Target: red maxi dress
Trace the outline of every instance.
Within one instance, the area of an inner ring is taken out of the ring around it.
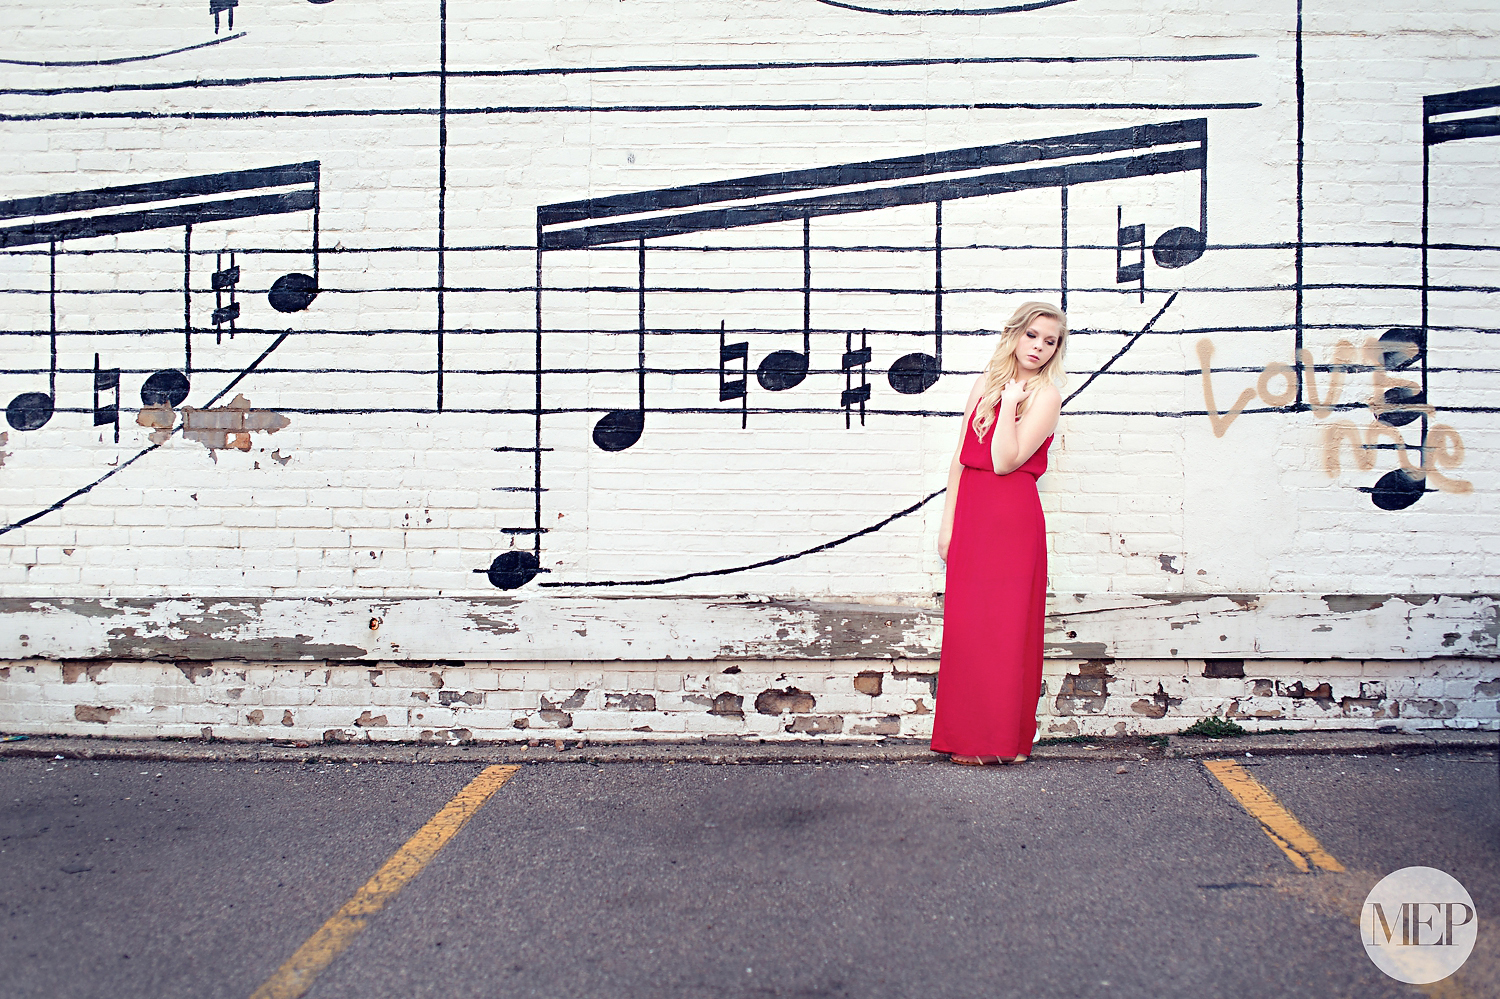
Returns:
[[[1046,470],[1050,436],[1019,469],[1004,475],[994,474],[989,440],[980,440],[973,431],[972,418],[960,454],[962,469],[947,563],[941,660],[931,749],[944,753],[1009,758],[1030,754],[1036,731],[1036,712],[1041,680],[1047,572],[1045,523],[1035,482]]]

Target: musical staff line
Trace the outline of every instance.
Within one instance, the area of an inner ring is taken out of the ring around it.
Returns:
[[[431,368],[329,367],[261,368],[263,374],[316,375],[341,374],[351,375],[392,374],[426,377],[437,373]],[[1199,378],[1202,369],[1133,368],[1118,370],[1068,370],[1069,377],[1148,376]],[[602,366],[588,367],[543,367],[543,375],[636,375],[639,368]],[[448,368],[450,374],[485,376],[533,376],[535,368]],[[714,375],[721,370],[704,366],[663,367],[647,365],[646,372],[653,375]],[[1375,365],[1358,363],[1330,363],[1312,364],[1314,372],[1369,373],[1377,369]],[[1430,365],[1429,372],[1436,373],[1488,374],[1500,372],[1500,368]],[[1233,365],[1210,367],[1212,374],[1261,373],[1265,366]],[[0,368],[3,375],[38,375],[48,373],[50,369],[45,367]],[[94,370],[90,367],[58,366],[58,375],[88,375]],[[235,369],[196,365],[195,373],[206,375],[232,373]],[[957,377],[971,377],[980,374],[980,369],[948,368],[944,373]],[[808,374],[822,376],[843,374],[844,368],[811,368]],[[123,375],[149,374],[153,369],[122,366],[115,369]],[[537,448],[506,447],[491,450],[531,453]],[[86,408],[58,406],[56,412],[88,412]],[[775,407],[760,407],[758,412],[769,413],[784,411]],[[871,367],[870,374],[884,374],[886,369]],[[891,413],[904,414],[909,410],[890,410]],[[1128,331],[1115,335],[1132,336]],[[531,409],[512,411],[532,413]]]
[[[728,244],[662,245],[653,247],[653,253],[703,254],[708,253],[760,253],[770,251],[802,251],[801,242],[794,245],[771,243],[753,246]],[[809,249],[819,253],[880,254],[931,254],[933,247],[895,244],[837,244],[812,242]],[[437,252],[436,244],[383,245],[343,245],[321,248],[323,255],[346,256]],[[1420,251],[1423,245],[1420,241],[1385,240],[1373,241],[1337,240],[1309,240],[1303,245],[1308,249],[1400,249]],[[999,251],[1030,250],[1058,252],[1062,244],[1045,242],[1011,243],[971,243],[945,244],[945,250],[958,251],[991,250]],[[145,247],[99,249],[62,247],[58,256],[134,255],[177,254],[181,251]],[[1204,251],[1287,251],[1295,248],[1293,241],[1267,242],[1207,242]],[[534,254],[535,243],[521,244],[449,244],[446,249],[449,254],[464,253],[498,252]],[[1500,252],[1500,245],[1447,242],[1431,242],[1428,249],[1484,253]],[[1069,241],[1068,249],[1115,252],[1116,243],[1082,243]],[[245,247],[237,251],[247,255],[292,253],[286,249]],[[0,252],[19,256],[41,255],[47,251],[11,248]],[[635,252],[632,247],[599,246],[592,248],[600,252]],[[193,253],[200,256],[212,256],[217,250],[200,250]]]
[[[942,103],[938,102],[860,103],[802,102],[723,104],[502,105],[449,108],[432,107],[316,109],[237,111],[77,111],[21,113],[0,113],[0,121],[30,122],[49,121],[132,120],[229,121],[285,119],[425,117],[549,114],[726,113],[764,112],[769,113],[861,112],[882,113],[943,110],[983,111],[987,110],[1146,111],[1191,112],[1222,110],[1250,110],[1264,106],[1259,102],[986,102]]]
[[[498,79],[559,76],[723,72],[764,72],[773,70],[915,68],[942,66],[1156,63],[1192,64],[1259,59],[1256,53],[1209,53],[1176,55],[938,57],[876,60],[823,60],[674,64],[647,64],[593,67],[547,67],[480,70],[448,70],[449,79]],[[384,72],[358,72],[199,79],[151,83],[37,88],[0,88],[0,96],[57,96],[94,93],[154,92],[175,90],[236,88],[270,84],[297,83],[421,81],[440,78],[441,70],[399,70]],[[43,66],[102,65],[115,63],[27,63],[0,59],[0,63]],[[243,32],[235,36],[146,58],[155,58],[243,37]]]
[[[948,287],[941,290],[876,286],[778,286],[646,285],[648,295],[678,295],[716,294],[739,295],[762,294],[831,295],[880,294],[902,297],[924,297],[964,295],[1042,295],[1056,290],[1055,286],[1028,285]],[[353,296],[381,293],[419,294],[424,293],[526,295],[535,293],[536,286],[433,285],[401,285],[340,288],[326,285],[319,287],[320,296]],[[1182,285],[1171,288],[1146,285],[1146,294],[1167,294],[1178,291],[1200,294],[1228,294],[1294,291],[1292,283],[1256,285]],[[1309,290],[1422,291],[1421,282],[1309,282],[1304,287]],[[565,293],[636,293],[638,285],[545,285],[542,291]],[[148,295],[165,293],[163,288],[113,288],[109,289],[70,289],[65,293],[72,296]],[[1432,292],[1500,294],[1500,285],[1430,283],[1425,287]],[[1136,296],[1139,288],[1101,285],[1069,288],[1071,293]],[[45,297],[47,290],[13,288],[0,290],[0,295]],[[264,291],[268,289],[245,286],[241,290]],[[194,293],[214,290],[210,288],[193,288]]]
[[[1157,336],[1189,336],[1222,333],[1261,333],[1290,332],[1295,328],[1292,323],[1247,325],[1223,324],[1154,330]],[[387,327],[383,328],[300,330],[307,337],[357,337],[432,336],[431,327]],[[82,331],[59,331],[59,337],[135,337],[180,332],[181,326],[167,327],[128,327]],[[1306,330],[1318,331],[1383,332],[1390,328],[1391,323],[1345,323],[1305,323]],[[449,330],[450,334],[483,337],[534,333],[533,327],[464,327]],[[353,373],[392,373],[435,374],[437,368],[367,368],[351,366],[334,368],[308,367],[301,371],[345,371]],[[648,327],[648,336],[660,337],[713,335],[718,329],[705,327]],[[1429,330],[1440,332],[1469,333],[1486,336],[1500,334],[1500,328],[1463,324],[1431,324]],[[868,327],[868,334],[899,337],[931,337],[930,329]],[[602,336],[638,336],[638,330],[602,330],[586,328],[550,327],[548,333],[583,333]],[[533,374],[534,367],[521,368],[449,368],[450,373],[481,374]],[[1069,329],[1069,337],[1112,336],[1134,336],[1136,329]],[[946,329],[945,337],[969,338],[994,336],[1001,331],[986,329]],[[801,331],[801,327],[738,327],[738,333],[770,335]],[[47,329],[0,330],[0,337],[40,338],[50,336]],[[277,335],[285,328],[238,326],[238,333]],[[811,327],[814,336],[845,335],[848,327]],[[543,367],[544,372],[591,371],[613,371],[607,367],[583,369]],[[0,372],[23,373],[46,369],[0,368]],[[1442,370],[1483,370],[1465,367]],[[59,371],[87,370],[62,367]]]

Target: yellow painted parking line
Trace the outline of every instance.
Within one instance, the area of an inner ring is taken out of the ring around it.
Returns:
[[[1301,871],[1309,873],[1313,865],[1325,871],[1350,874],[1349,881],[1373,885],[1380,876],[1362,871],[1348,872],[1272,794],[1233,759],[1205,760],[1204,767],[1239,801],[1246,811],[1260,822],[1263,830]],[[1413,987],[1433,999],[1471,999],[1471,992],[1452,977],[1437,982]],[[1356,926],[1360,926],[1360,909],[1357,901],[1346,902],[1347,914]],[[1362,896],[1368,888],[1361,886],[1357,893]]]
[[[1204,767],[1238,800],[1248,813],[1260,822],[1263,830],[1301,871],[1310,872],[1312,865],[1330,872],[1344,872],[1344,868],[1288,810],[1261,784],[1250,775],[1234,759],[1204,760]]]
[[[295,999],[304,995],[318,976],[343,952],[387,902],[412,880],[503,784],[521,768],[516,765],[486,767],[383,864],[381,868],[254,993],[250,999]]]

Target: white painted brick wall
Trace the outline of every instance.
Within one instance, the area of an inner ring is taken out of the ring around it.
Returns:
[[[233,35],[198,6],[69,0],[0,9],[0,200],[318,160],[321,293],[306,313],[273,312],[264,293],[276,275],[310,267],[310,212],[199,224],[192,230],[193,407],[232,385],[291,423],[243,451],[209,448],[178,433],[151,449],[139,388],[151,371],[182,368],[182,227],[64,240],[58,256],[56,412],[43,428],[0,427],[0,656],[100,660],[195,658],[206,634],[218,655],[277,658],[597,663],[556,674],[478,671],[472,689],[550,697],[572,685],[629,692],[620,661],[935,656],[944,586],[935,544],[942,497],[878,530],[799,559],[798,553],[863,531],[943,488],[959,408],[995,329],[1018,300],[1059,297],[1061,219],[1056,189],[944,202],[944,378],[921,396],[897,395],[884,372],[900,353],[932,347],[932,205],[816,217],[810,224],[812,372],[803,384],[768,393],[754,376],[770,351],[800,344],[802,228],[794,221],[650,240],[645,435],[631,449],[600,450],[590,432],[604,410],[636,400],[637,254],[633,246],[545,253],[542,416],[534,414],[538,207],[823,166],[1202,117],[1207,124],[1209,252],[1180,270],[1147,262],[1147,292],[1134,296],[1115,280],[1116,218],[1159,232],[1196,221],[1197,174],[1162,174],[1069,189],[1069,394],[1103,370],[1067,409],[1041,485],[1050,528],[1051,656],[1098,655],[1161,665],[1112,700],[1158,689],[1206,711],[1234,697],[1234,680],[1171,686],[1176,664],[1198,655],[1304,658],[1321,663],[1337,697],[1358,696],[1342,662],[1498,655],[1494,600],[1464,610],[1462,600],[1500,590],[1496,249],[1433,250],[1427,400],[1464,442],[1462,459],[1442,471],[1470,491],[1430,491],[1401,511],[1379,510],[1365,491],[1397,464],[1392,450],[1375,451],[1375,468],[1326,471],[1325,427],[1348,419],[1363,434],[1375,380],[1366,365],[1347,372],[1341,397],[1354,408],[1320,416],[1254,394],[1260,372],[1294,360],[1298,234],[1296,5],[1078,0],[1037,11],[983,17],[876,16],[804,0],[449,3],[446,152],[439,152],[439,37],[436,1],[320,5],[241,0]],[[1304,4],[1303,343],[1320,365],[1388,329],[1420,325],[1423,97],[1497,85],[1500,9],[1474,0],[1417,13],[1393,2]],[[49,258],[46,243],[0,248],[0,403],[49,386]],[[1431,238],[1435,243],[1500,246],[1494,136],[1428,148]],[[770,724],[687,711],[679,697],[709,691],[687,667],[655,669],[656,712],[578,709],[592,732],[648,715],[654,733]],[[495,590],[483,572],[498,554],[532,548],[532,452],[541,437],[541,565],[549,571],[517,590]],[[870,331],[872,396],[864,424],[842,412],[844,331]],[[147,696],[111,725],[235,726],[216,708]],[[242,268],[240,331],[215,337],[210,320],[215,253],[235,250]],[[717,398],[718,324],[749,346],[749,414]],[[902,607],[899,637],[860,642],[835,632],[838,607]],[[122,369],[120,441],[93,423],[92,357]],[[917,686],[868,705],[836,701],[847,732],[889,711],[912,733]],[[1206,408],[1197,345],[1211,342],[1216,409],[1253,390],[1244,412],[1216,432]],[[1444,673],[1409,694],[1494,717]],[[437,412],[439,194],[444,204],[444,411]],[[1335,612],[1324,595],[1446,594],[1439,605],[1389,601]],[[1072,594],[1110,609],[1108,630],[1068,616]],[[403,670],[343,706],[396,707],[378,700]],[[494,726],[535,705],[486,701]],[[327,726],[348,725],[330,701],[287,703],[327,713]],[[291,698],[258,667],[245,683]],[[1150,334],[1130,340],[1177,293]]]

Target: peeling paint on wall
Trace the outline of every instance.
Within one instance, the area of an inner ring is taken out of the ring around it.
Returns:
[[[290,419],[276,412],[252,409],[250,402],[243,394],[237,394],[231,402],[220,408],[198,410],[186,406],[182,408],[182,431],[185,439],[199,442],[211,451],[226,448],[249,451],[251,447],[251,434],[257,432],[274,433],[290,425]]]
[[[872,696],[853,687],[857,673],[833,663],[741,660],[739,675],[675,672],[667,662],[635,662],[602,674],[575,663],[469,664],[441,668],[448,703],[409,697],[432,689],[427,670],[405,669],[398,682],[370,688],[365,666],[328,664],[318,669],[223,662],[195,680],[168,663],[114,663],[89,682],[87,662],[6,662],[7,731],[200,738],[203,728],[229,739],[281,738],[311,741],[533,739],[567,731],[569,739],[609,740],[706,738],[801,739],[926,738],[933,718],[921,673],[903,681],[886,677],[882,694]],[[1045,685],[1059,694],[1039,701],[1039,732],[1045,737],[1181,731],[1199,718],[1216,714],[1252,728],[1495,728],[1500,722],[1494,661],[1436,659],[1422,662],[1261,660],[1262,678],[1208,678],[1198,662],[1184,674],[1162,675],[1176,663],[1148,660],[1046,662]],[[65,668],[79,677],[72,685],[60,682]],[[1316,684],[1307,678],[1321,673],[1337,674]],[[548,677],[548,689],[535,689],[537,676]],[[746,712],[745,698],[757,702],[757,710]]]
[[[1113,678],[1108,668],[1114,660],[1096,659],[1082,663],[1076,672],[1064,676],[1055,700],[1055,709],[1058,715],[1097,714],[1103,710],[1109,694],[1108,685]]]
[[[264,598],[152,599],[0,598],[0,656],[129,661],[172,660],[194,670],[218,660],[285,661],[555,660],[669,659],[680,660],[827,659],[892,663],[891,679],[905,679],[900,663],[935,657],[941,645],[941,615],[925,609],[744,600],[706,603],[689,598],[613,599],[528,594],[525,598],[305,599]],[[1047,656],[1054,659],[1194,658],[1219,662],[1293,656],[1387,659],[1438,656],[1500,657],[1500,599],[1493,595],[1318,595],[1277,593],[1253,595],[1110,594],[1053,596],[1047,623]],[[870,642],[854,640],[868,628]],[[573,625],[589,622],[586,635]]]

